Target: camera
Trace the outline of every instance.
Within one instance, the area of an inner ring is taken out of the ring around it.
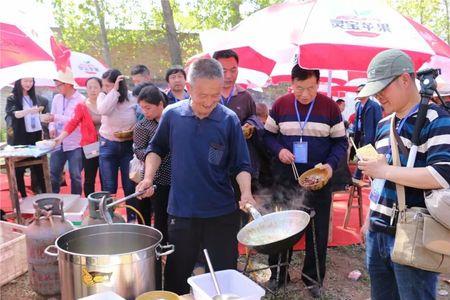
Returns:
[[[417,78],[419,79],[421,88],[420,93],[423,97],[432,98],[435,91],[436,93],[437,89],[437,84],[436,79],[441,73],[441,69],[436,69],[430,68],[417,72]]]

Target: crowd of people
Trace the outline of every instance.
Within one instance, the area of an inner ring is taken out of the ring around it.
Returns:
[[[398,134],[407,141],[411,138],[416,113],[413,109],[420,99],[414,80],[414,66],[407,55],[397,50],[387,50],[377,55],[369,67],[367,84],[359,87],[353,120],[344,120],[345,99],[334,100],[318,92],[320,74],[318,70],[306,70],[297,65],[292,67],[290,92],[276,99],[270,109],[265,103],[256,103],[248,91],[236,83],[240,59],[232,49],[215,52],[212,59],[201,58],[192,63],[187,74],[181,66],[172,67],[166,71],[167,90],[163,91],[152,83],[149,69],[143,65],[134,66],[130,72],[134,87],[130,92],[125,77],[118,69],[109,69],[99,78],[93,77],[86,81],[87,98],[75,89],[75,82],[71,73],[61,74],[55,79],[56,93],[49,109],[48,101],[36,95],[33,77],[17,80],[5,107],[11,145],[30,145],[44,138],[44,127],[57,146],[50,154],[50,170],[53,193],[59,193],[64,166],[68,163],[72,193],[88,195],[95,191],[96,176],[100,176],[101,190],[117,195],[119,171],[124,194],[129,195],[139,190],[144,194],[127,202],[141,212],[147,225],[152,225],[163,233],[164,241],[174,245],[177,250],[166,259],[164,289],[181,294],[189,293],[187,281],[198,261],[201,248],[208,248],[215,269],[236,269],[238,254],[237,234],[244,221],[240,209],[245,211],[247,204],[258,205],[253,195],[262,189],[271,189],[270,205],[282,204],[287,207],[296,202],[315,219],[306,229],[306,251],[301,278],[313,297],[321,297],[321,284],[325,276],[329,223],[333,189],[345,189],[352,179],[348,166],[350,135],[357,147],[373,144],[381,155],[375,160],[359,162],[354,178],[373,177],[378,189],[371,197],[371,210],[363,230],[367,232],[367,262],[372,288],[372,299],[433,299],[436,292],[436,274],[391,262],[389,254],[394,238],[393,233],[373,224],[389,224],[389,213],[395,202],[395,183],[406,185],[406,204],[425,207],[423,189],[449,188],[450,178],[450,117],[443,108],[432,104],[421,139],[422,146],[415,169],[407,168],[403,157],[401,166],[392,166],[388,138],[391,118],[395,116]],[[321,190],[311,191],[301,188],[292,171],[293,164],[300,174],[316,166],[324,171],[331,180]],[[37,192],[44,190],[42,170],[36,166],[31,171]],[[276,287],[284,283],[286,268],[282,268],[279,276],[272,270],[271,284]],[[26,197],[22,168],[16,168],[20,196]],[[138,162],[138,177],[130,176],[130,164],[133,160]],[[139,222],[134,211],[127,210],[127,222]],[[278,254],[268,257],[269,266],[278,263]],[[291,261],[291,250],[281,256],[283,261]],[[157,277],[157,287],[162,288],[162,279]]]

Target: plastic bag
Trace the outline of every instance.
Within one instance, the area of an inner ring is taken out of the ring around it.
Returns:
[[[133,182],[138,183],[142,181],[144,176],[144,163],[135,156],[137,155],[134,155],[132,160],[130,161],[129,168],[129,177]]]

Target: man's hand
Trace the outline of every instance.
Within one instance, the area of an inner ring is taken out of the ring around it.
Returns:
[[[358,167],[363,173],[364,174],[372,178],[386,179],[386,173],[389,166],[389,164],[388,164],[385,156],[381,154],[379,154],[376,159],[359,161],[358,163]]]
[[[281,162],[285,164],[290,164],[295,161],[295,156],[288,150],[284,148],[285,149],[280,150],[278,157]]]
[[[367,218],[360,230],[360,236],[362,244],[365,244],[365,237],[369,227],[369,219]]]
[[[239,201],[239,208],[244,211],[247,211],[245,207],[246,204],[250,204],[254,206],[256,205],[256,202],[253,197],[251,193],[247,193],[249,194],[241,194],[241,201]]]
[[[51,139],[52,137],[52,139],[56,137],[56,130],[52,129],[53,130],[49,130],[49,135]]]
[[[40,117],[41,122],[48,123],[53,122],[54,120],[54,115],[52,114],[46,113],[48,114],[41,114]]]
[[[126,75],[119,75],[116,80],[114,84],[114,88],[117,92],[119,90],[119,86],[120,82],[124,80],[125,76]]]
[[[332,176],[333,172],[332,167],[328,164],[320,164],[316,165],[316,168],[324,170],[326,170],[327,174],[327,179],[330,179]]]
[[[53,139],[53,140],[55,143],[55,147],[60,145],[61,144],[63,139],[62,138],[60,134],[59,136]]]
[[[153,183],[152,180],[144,178],[136,187],[136,192],[140,192],[146,190],[145,193],[137,197],[139,199],[147,198],[151,197],[154,193],[155,191],[153,187]]]

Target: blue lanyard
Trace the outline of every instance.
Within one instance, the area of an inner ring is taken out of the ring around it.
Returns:
[[[419,104],[416,104],[410,111],[400,122],[399,126],[397,128],[397,133],[400,135],[401,130],[405,123],[407,119],[415,113],[416,113],[419,107]]]
[[[230,99],[231,101],[231,97],[232,97],[234,92],[235,86],[233,86],[232,91],[231,89],[229,96],[225,99],[222,95],[221,98],[221,104],[227,106],[228,106]]]
[[[298,101],[299,100],[295,99],[295,109],[298,121],[299,121],[300,129],[300,141],[302,141],[303,133],[305,127],[308,121],[314,105],[315,101],[315,98],[311,103],[308,112],[302,126],[300,114],[298,108]]]
[[[357,118],[357,131],[361,130],[362,126],[362,114],[363,106],[361,102],[360,102],[358,107]]]
[[[24,96],[23,95],[23,99],[30,107],[31,109],[33,106],[33,102],[31,98],[29,99],[32,101],[29,102],[27,98]]]
[[[418,104],[414,106],[405,117],[401,120],[399,125],[397,126],[396,130],[399,135],[407,119],[415,113],[416,113],[419,107],[419,104]],[[388,162],[389,160],[390,162],[390,157],[392,153],[391,142],[389,139],[389,143],[390,147],[389,152],[387,155]]]
[[[66,99],[63,95],[63,116],[65,114],[66,106]]]

